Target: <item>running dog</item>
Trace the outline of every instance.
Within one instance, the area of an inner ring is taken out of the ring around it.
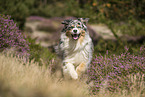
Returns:
[[[62,57],[63,63],[62,61],[63,67],[63,73],[65,77],[66,73],[68,75],[72,77],[70,78],[77,79],[86,71],[89,66],[92,59],[93,50],[93,46],[92,39],[90,38],[88,30],[86,25],[89,19],[87,18],[79,18],[75,20],[70,19],[66,20],[65,20],[61,23],[64,24],[64,27],[61,33],[60,38],[60,42],[58,46],[57,47],[57,53],[61,55]]]

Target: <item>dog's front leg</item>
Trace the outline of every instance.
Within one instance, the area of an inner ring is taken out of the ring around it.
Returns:
[[[63,69],[64,77],[67,73],[68,74],[74,79],[78,79],[78,75],[73,64],[71,63],[66,62],[64,66],[63,65]]]
[[[82,62],[76,69],[76,71],[79,77],[80,76],[86,71],[86,63]]]

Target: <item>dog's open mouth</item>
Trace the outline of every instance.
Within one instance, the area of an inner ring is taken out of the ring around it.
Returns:
[[[73,39],[76,40],[79,38],[80,34],[71,34]]]

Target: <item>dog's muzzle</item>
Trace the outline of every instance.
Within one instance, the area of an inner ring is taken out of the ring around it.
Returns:
[[[73,39],[76,40],[80,37],[80,33],[77,29],[73,29],[73,33],[71,33]]]
[[[80,34],[71,34],[73,39],[76,40],[80,37]]]

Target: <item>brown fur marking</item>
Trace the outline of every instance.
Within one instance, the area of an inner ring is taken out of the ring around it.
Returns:
[[[68,37],[70,36],[70,32],[68,30],[66,33],[67,38]]]
[[[77,74],[80,76],[81,76],[84,71],[85,73],[86,67],[86,65],[83,61],[76,69]]]
[[[82,31],[81,35],[78,41],[80,42],[81,45],[84,39],[85,33],[86,32]]]

